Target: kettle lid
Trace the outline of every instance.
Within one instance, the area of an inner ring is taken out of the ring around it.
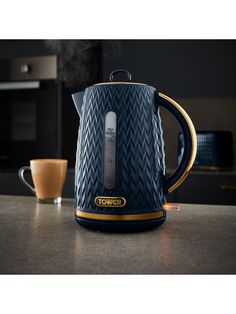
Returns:
[[[118,69],[113,71],[112,71],[109,76],[109,82],[99,83],[98,84],[94,84],[95,86],[102,85],[121,84],[127,84],[142,85],[146,85],[148,84],[133,82],[131,82],[132,78],[132,77],[131,73],[124,69]],[[126,81],[113,81],[114,78],[117,73],[122,73],[126,75],[127,79]]]

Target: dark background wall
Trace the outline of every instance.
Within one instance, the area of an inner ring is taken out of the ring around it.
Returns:
[[[220,40],[118,40],[110,40],[104,41],[103,50],[103,76],[104,80],[108,78],[108,73],[115,68],[119,67],[128,69],[133,75],[133,80],[137,82],[144,82],[157,87],[160,90],[178,98],[201,97],[230,97],[236,95],[236,41]]]
[[[102,43],[103,48],[102,57],[99,61],[102,65],[99,69],[102,73],[101,80],[108,80],[108,74],[114,69],[119,67],[126,68],[132,73],[134,81],[147,83],[155,86],[162,91],[170,94],[174,97],[181,98],[204,97],[229,97],[236,96],[236,40],[103,40]],[[48,54],[52,52],[43,40],[0,40],[0,58],[4,58],[20,56],[28,56]]]
[[[147,83],[156,87],[163,92],[178,98],[209,97],[231,97],[236,96],[236,40],[102,40],[102,58],[99,56],[101,79],[106,81],[110,72],[116,68],[126,68],[132,73],[134,81]],[[0,58],[5,58],[21,56],[27,56],[53,54],[44,40],[0,40]]]
[[[180,103],[189,114],[192,119],[197,130],[227,130],[233,132],[234,142],[234,156],[236,156],[236,47],[236,41],[222,40],[110,40],[103,43],[103,80],[107,81],[110,72],[117,68],[124,68],[131,72],[133,77],[133,81],[146,83],[156,87],[160,91],[172,97]],[[179,129],[174,119],[166,111],[161,110],[164,132],[165,142],[166,160],[168,168],[174,168],[177,163],[177,145]]]
[[[27,56],[34,56],[45,55],[49,53],[49,49],[46,47],[45,42],[44,40],[0,40],[0,58],[22,57]]]

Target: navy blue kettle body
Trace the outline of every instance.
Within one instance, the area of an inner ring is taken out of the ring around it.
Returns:
[[[76,108],[80,117],[80,126],[78,136],[75,173],[75,215],[77,222],[86,227],[98,230],[119,231],[130,231],[148,229],[162,224],[166,218],[166,212],[163,205],[165,201],[165,195],[178,187],[184,180],[192,167],[196,154],[196,135],[194,127],[189,117],[180,105],[167,96],[157,91],[154,87],[145,84],[131,82],[131,74],[124,70],[116,70],[110,74],[110,82],[97,84],[89,87],[83,92],[79,92],[72,95]],[[159,106],[163,106],[175,116],[182,129],[184,140],[184,150],[180,164],[173,174],[166,178],[165,174],[164,145]],[[120,72],[127,75],[127,82],[117,82],[113,81],[115,75]]]

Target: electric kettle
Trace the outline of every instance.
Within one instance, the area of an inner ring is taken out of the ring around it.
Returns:
[[[80,118],[80,125],[78,136],[75,171],[75,218],[80,225],[97,230],[112,231],[133,231],[153,228],[163,223],[166,219],[165,196],[177,188],[187,176],[195,160],[197,143],[195,130],[191,120],[182,107],[169,97],[159,92],[153,87],[146,84],[131,82],[131,75],[127,70],[120,69],[112,72],[109,77],[110,81],[87,87],[84,92],[77,92],[72,95],[73,100]],[[160,105],[172,113],[177,120],[183,132],[184,144],[184,149],[181,161],[172,175],[166,177],[165,172],[164,147],[163,134],[159,109]],[[113,81],[117,73],[127,76],[127,81],[123,82]]]

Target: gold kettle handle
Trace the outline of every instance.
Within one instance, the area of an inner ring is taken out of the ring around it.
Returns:
[[[155,92],[157,103],[172,113],[177,120],[183,132],[184,142],[184,152],[180,163],[176,170],[166,180],[164,187],[166,193],[170,193],[181,185],[188,175],[192,167],[196,157],[197,149],[197,138],[195,129],[193,124],[189,116],[183,108],[175,101],[168,96],[162,93]]]

